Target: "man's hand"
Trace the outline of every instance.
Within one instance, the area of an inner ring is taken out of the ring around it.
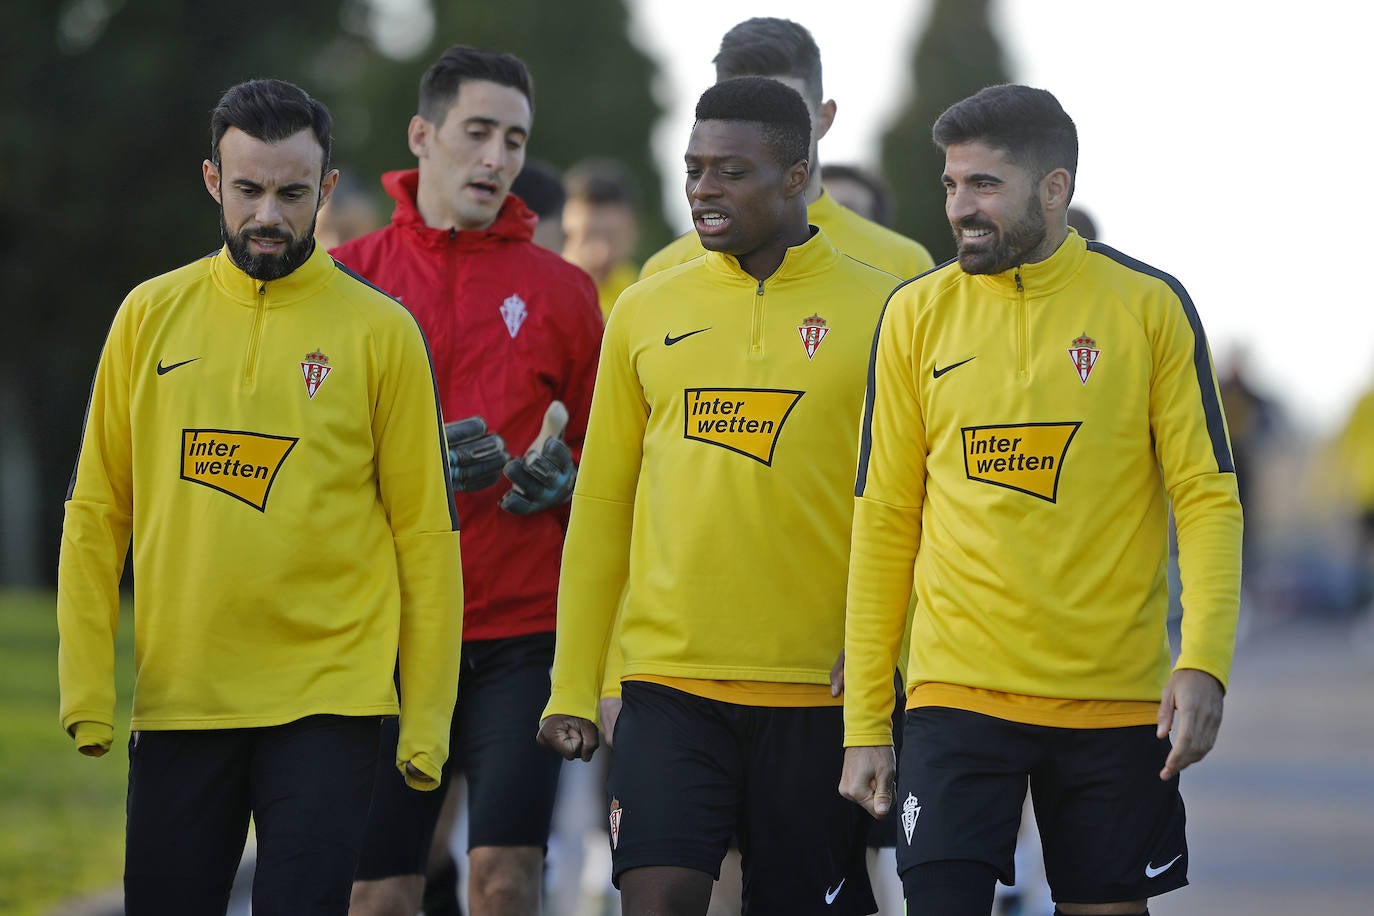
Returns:
[[[605,696],[600,699],[599,706],[602,738],[607,747],[611,747],[613,743],[614,729],[623,704],[621,698],[617,696]]]
[[[584,761],[590,761],[599,744],[598,732],[595,723],[581,717],[559,714],[555,714],[547,717],[541,721],[536,741],[541,744],[552,749],[568,760],[580,758]]]
[[[517,515],[530,515],[566,503],[572,496],[576,479],[576,466],[570,451],[560,437],[568,422],[568,413],[562,401],[554,400],[546,410],[540,432],[522,459],[511,460],[505,465],[504,474],[512,484],[512,489],[503,496],[500,503],[500,508]]]
[[[1162,739],[1173,731],[1173,747],[1160,774],[1161,781],[1172,779],[1188,766],[1202,759],[1214,746],[1222,719],[1224,690],[1217,678],[1200,670],[1183,668],[1175,671],[1166,684],[1159,709],[1157,736]]]
[[[859,804],[876,819],[885,815],[892,807],[896,793],[896,768],[895,753],[892,745],[883,746],[849,747],[845,749],[843,769],[839,789],[841,795]]]
[[[500,436],[487,430],[485,420],[478,415],[446,424],[444,428],[448,446],[449,472],[453,490],[463,492],[472,492],[492,486],[500,480],[502,470],[511,459]]]
[[[504,473],[513,486],[501,499],[499,507],[515,515],[530,515],[566,503],[572,496],[576,479],[576,467],[571,452],[560,438],[548,438],[539,452],[530,452],[522,459],[513,459],[505,465]]]

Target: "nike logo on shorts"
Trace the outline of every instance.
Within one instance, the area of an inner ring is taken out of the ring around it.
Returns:
[[[671,346],[683,340],[696,334],[702,333],[711,329],[709,327],[688,332],[678,336],[673,336],[669,334],[665,334],[664,342],[665,346]]]
[[[828,886],[825,893],[825,903],[828,905],[832,904],[839,894],[847,878],[840,881],[832,891]]]
[[[1145,867],[1145,876],[1148,878],[1154,878],[1168,870],[1181,859],[1182,855],[1181,853],[1167,863],[1159,867],[1153,867],[1149,862]]]

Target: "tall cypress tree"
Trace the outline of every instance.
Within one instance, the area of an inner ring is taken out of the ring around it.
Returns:
[[[1003,54],[988,17],[989,0],[934,0],[924,32],[916,43],[912,69],[915,93],[881,140],[882,169],[893,190],[897,205],[895,225],[898,231],[925,244],[938,264],[954,256],[954,242],[944,214],[944,192],[939,179],[943,169],[943,156],[931,141],[931,125],[947,107],[987,86],[1008,82]]]

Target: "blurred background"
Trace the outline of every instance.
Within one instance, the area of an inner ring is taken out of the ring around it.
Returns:
[[[248,77],[273,76],[297,82],[326,103],[335,115],[335,162],[346,174],[329,229],[349,236],[379,226],[391,209],[376,179],[382,171],[414,164],[404,140],[420,74],[443,47],[457,42],[510,51],[526,60],[535,78],[536,114],[528,156],[554,177],[581,175],[587,163],[614,164],[635,214],[618,259],[634,265],[688,227],[680,164],[697,95],[715,79],[711,61],[722,33],[750,15],[782,15],[809,27],[822,50],[826,95],[839,103],[835,126],[819,147],[823,165],[848,164],[876,177],[886,196],[885,222],[926,245],[940,262],[953,254],[929,124],[946,106],[992,82],[1019,81],[1053,90],[1079,125],[1081,152],[1075,202],[1098,239],[1176,276],[1190,292],[1208,331],[1233,438],[1248,520],[1240,672],[1283,695],[1329,683],[1298,715],[1309,730],[1330,717],[1333,736],[1371,726],[1373,636],[1366,620],[1374,509],[1374,401],[1356,408],[1374,383],[1374,311],[1364,277],[1371,260],[1363,224],[1374,210],[1361,128],[1371,81],[1364,63],[1373,14],[1367,6],[1327,0],[1285,5],[1161,0],[1104,4],[1078,0],[787,0],[624,1],[300,0],[267,8],[173,0],[16,0],[0,16],[0,271],[7,333],[0,338],[0,626],[0,708],[10,725],[34,716],[34,748],[73,757],[57,726],[52,647],[51,606],[63,499],[77,447],[88,385],[110,320],[128,288],[219,247],[214,209],[198,174],[208,149],[207,114],[225,88]],[[33,750],[9,733],[0,754],[0,913],[42,912],[41,901],[79,894],[119,877],[107,859],[30,891],[6,879],[51,858],[32,823]],[[1340,779],[1357,807],[1348,835],[1359,865],[1374,865],[1374,782]],[[77,800],[65,843],[82,832],[81,806],[115,803],[111,830],[119,831],[120,762],[106,760],[103,789]],[[1257,713],[1253,764],[1286,743],[1269,701]],[[1310,760],[1257,789],[1256,800],[1311,776]],[[57,764],[50,778],[83,780],[94,767],[84,760]],[[1336,765],[1374,748],[1333,742]]]

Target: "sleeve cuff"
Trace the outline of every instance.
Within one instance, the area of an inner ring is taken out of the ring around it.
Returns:
[[[110,749],[113,739],[113,726],[101,723],[84,721],[76,723],[71,730],[78,750],[85,755],[95,757],[103,756]]]

